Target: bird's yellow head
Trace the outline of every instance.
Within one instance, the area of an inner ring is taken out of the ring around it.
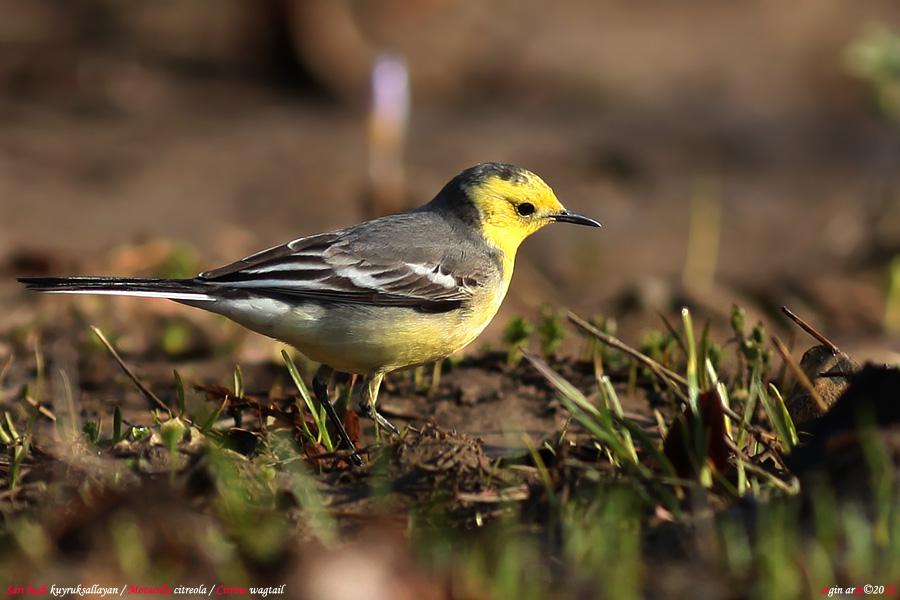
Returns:
[[[595,226],[601,226],[597,221],[565,209],[552,190],[540,177],[529,171],[509,164],[483,163],[460,173],[455,179],[459,184],[460,190],[477,210],[483,235],[488,243],[497,248],[510,260],[514,257],[517,249],[524,239],[544,226],[556,221]]]

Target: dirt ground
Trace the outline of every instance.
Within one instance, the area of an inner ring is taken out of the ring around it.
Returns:
[[[214,15],[201,0],[168,0],[123,8],[110,0],[0,2],[0,145],[0,368],[15,356],[0,382],[4,398],[34,378],[34,335],[48,360],[48,404],[63,407],[71,390],[84,418],[108,417],[117,404],[135,422],[146,418],[146,401],[94,341],[87,325],[99,325],[149,386],[172,399],[172,368],[193,383],[227,385],[239,363],[248,392],[263,396],[289,384],[276,343],[160,300],[34,297],[13,280],[16,275],[154,275],[174,265],[200,271],[294,238],[349,225],[387,209],[414,207],[430,199],[452,175],[478,162],[517,163],[543,176],[567,207],[602,221],[602,230],[548,228],[524,243],[507,300],[498,316],[465,359],[448,367],[436,389],[424,389],[407,373],[389,379],[379,405],[397,424],[431,422],[484,440],[474,463],[525,452],[525,436],[538,442],[558,434],[567,420],[551,387],[524,363],[508,368],[505,352],[474,352],[500,348],[503,328],[516,314],[537,321],[540,306],[617,319],[619,337],[634,345],[687,305],[724,345],[734,302],[788,340],[793,332],[777,308],[787,304],[859,361],[896,362],[900,351],[900,324],[885,321],[892,260],[900,253],[900,150],[896,121],[876,107],[872,85],[853,74],[852,49],[879,27],[900,27],[900,13],[890,0],[850,3],[697,0],[687,3],[568,0],[550,6],[535,0],[391,2],[223,1]],[[368,64],[383,49],[401,53],[409,65],[412,107],[403,157],[405,192],[387,206],[373,205],[367,142]],[[575,361],[582,342],[571,330],[560,353],[575,384],[590,391],[594,374]],[[629,398],[625,413],[652,427],[652,415],[645,398]]]

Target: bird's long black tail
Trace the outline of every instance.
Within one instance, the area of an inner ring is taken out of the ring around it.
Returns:
[[[114,295],[164,298],[179,301],[206,301],[215,299],[208,286],[196,280],[190,279],[163,279],[100,277],[26,277],[17,279],[26,285],[27,289],[38,292],[56,293]]]

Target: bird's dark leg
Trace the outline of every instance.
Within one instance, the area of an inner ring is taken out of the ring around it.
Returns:
[[[366,376],[363,386],[360,404],[361,410],[371,419],[375,422],[376,426],[387,430],[394,434],[399,434],[398,429],[384,417],[375,411],[375,405],[380,387],[385,374],[383,371],[376,371]]]
[[[328,390],[329,384],[334,374],[334,370],[330,367],[322,365],[317,371],[313,379],[313,391],[319,401],[325,409],[327,415],[336,429],[342,441],[353,453],[351,457],[352,462],[358,466],[364,464],[363,460],[356,452],[356,447],[345,428],[335,409],[329,396]]]

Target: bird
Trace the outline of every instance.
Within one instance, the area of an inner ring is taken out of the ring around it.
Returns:
[[[600,227],[600,222],[565,208],[540,176],[511,164],[488,162],[469,167],[451,179],[431,201],[419,208],[378,218],[339,230],[303,237],[187,279],[165,279],[81,276],[17,278],[30,290],[49,293],[98,294],[163,298],[222,315],[249,329],[291,345],[320,366],[313,378],[313,390],[357,464],[363,464],[333,407],[327,390],[336,372],[363,376],[359,408],[379,426],[396,434],[397,429],[374,409],[379,390],[386,373],[436,362],[467,346],[482,332],[496,314],[508,290],[518,248],[526,238],[548,224],[558,222]]]

